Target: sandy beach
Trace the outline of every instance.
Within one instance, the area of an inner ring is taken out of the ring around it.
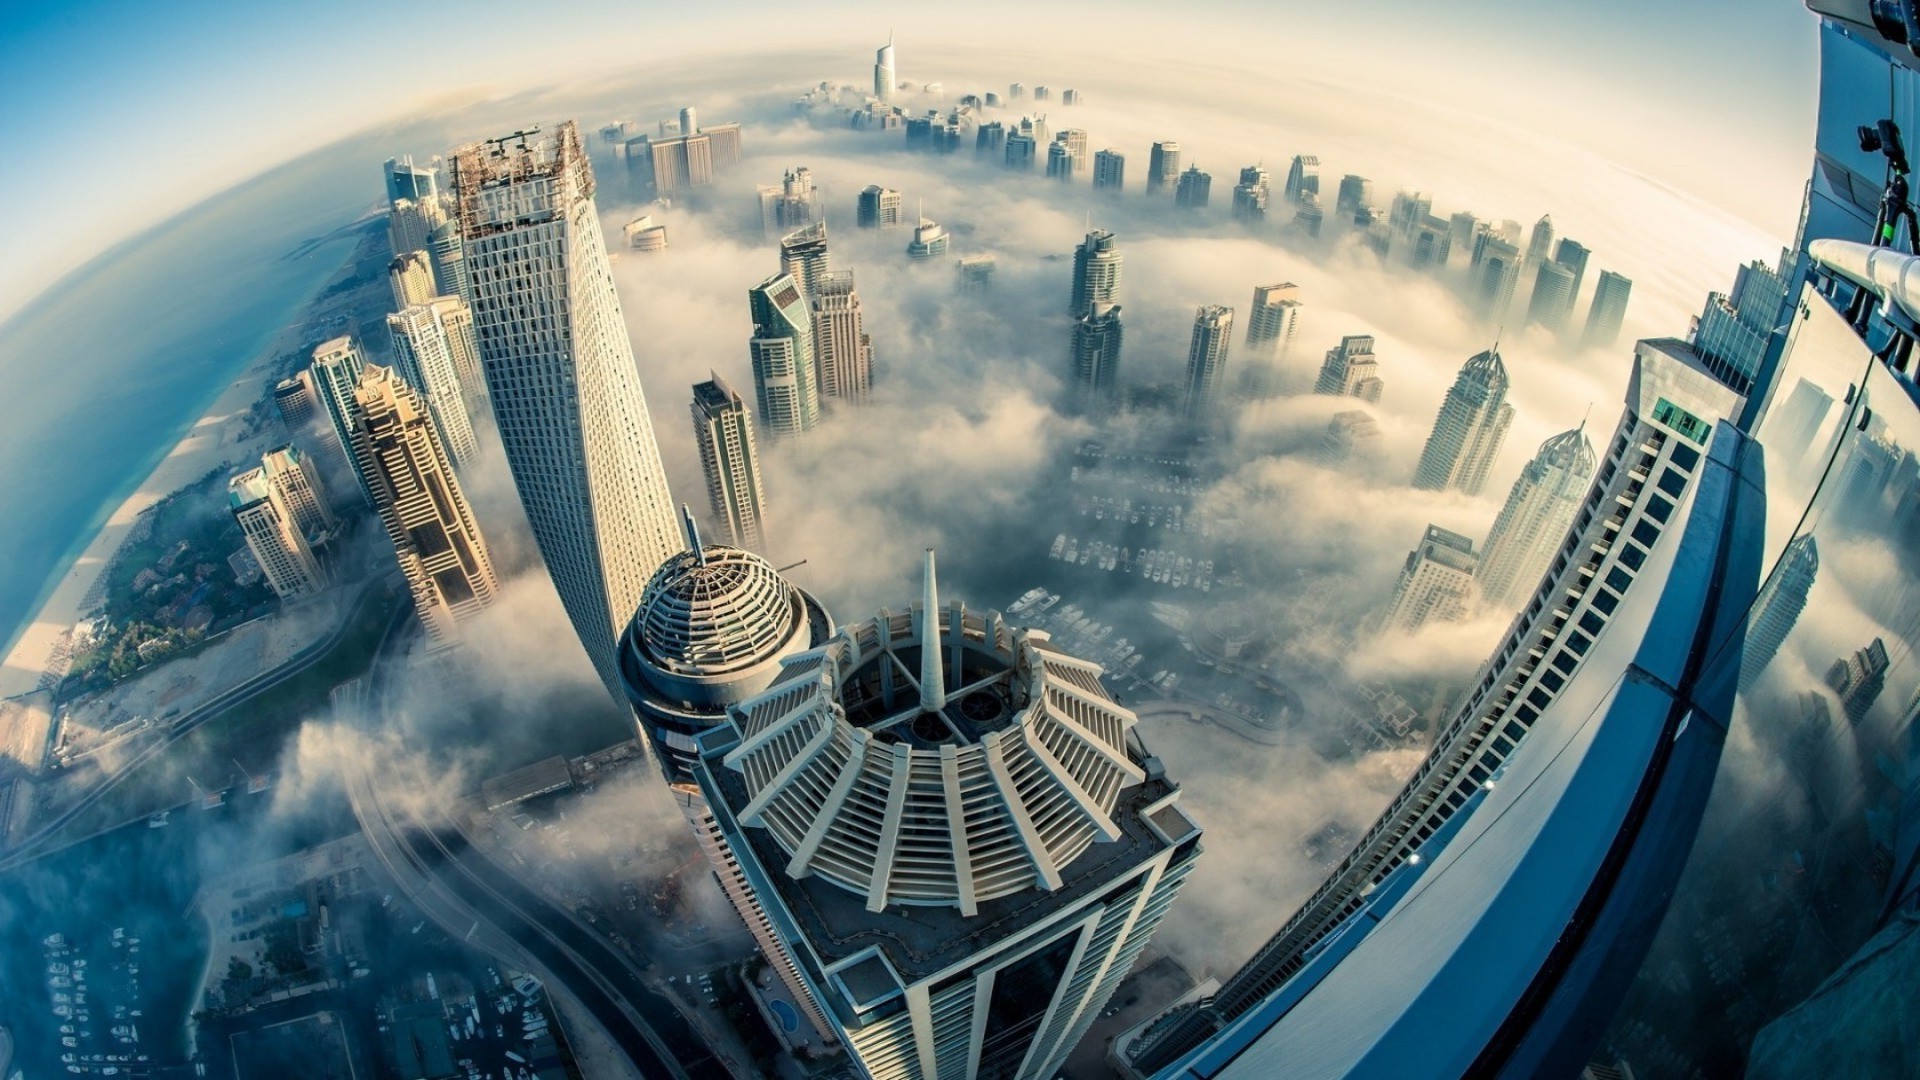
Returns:
[[[246,414],[262,396],[276,356],[298,345],[304,321],[284,327],[272,343],[231,383],[197,423],[111,516],[66,574],[0,665],[0,700],[36,690],[44,674],[62,657],[70,629],[102,601],[97,589],[107,567],[134,528],[141,514],[171,493],[195,481],[214,469],[244,461],[271,448],[273,428],[246,438]]]

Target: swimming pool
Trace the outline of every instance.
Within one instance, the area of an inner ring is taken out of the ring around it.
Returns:
[[[797,1030],[800,1018],[794,1006],[785,1000],[775,999],[770,999],[768,1003],[771,1010],[775,1015],[787,1033],[792,1033]]]

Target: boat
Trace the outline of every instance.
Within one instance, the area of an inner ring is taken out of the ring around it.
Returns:
[[[1035,587],[1022,594],[1020,598],[1008,607],[1008,614],[1019,614],[1031,607],[1046,595],[1044,588]]]

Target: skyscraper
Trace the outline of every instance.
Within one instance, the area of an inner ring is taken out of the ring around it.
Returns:
[[[1309,196],[1317,198],[1319,194],[1319,158],[1311,155],[1296,155],[1291,160],[1284,191],[1288,201],[1295,203],[1305,202]]]
[[[710,508],[715,520],[723,524],[731,546],[753,550],[764,550],[764,498],[751,417],[743,398],[715,372],[710,380],[693,386],[692,419],[706,480]]]
[[[1175,202],[1178,207],[1193,210],[1205,209],[1209,204],[1211,180],[1210,174],[1199,169],[1197,165],[1191,165],[1179,174],[1175,195]]]
[[[440,293],[428,253],[421,250],[411,250],[395,256],[389,264],[388,273],[396,310],[423,303]]]
[[[944,254],[949,250],[950,238],[945,227],[921,215],[906,250],[909,260],[924,261]]]
[[[1326,353],[1314,390],[1316,394],[1336,396],[1352,396],[1371,402],[1379,402],[1384,385],[1378,374],[1378,365],[1373,350],[1374,338],[1370,335],[1350,335],[1342,338],[1340,344]]]
[[[1071,128],[1057,132],[1049,148],[1048,175],[1057,179],[1070,180],[1087,171],[1089,164],[1089,151],[1087,131]]]
[[[457,221],[450,219],[436,226],[429,238],[429,254],[436,284],[444,292],[471,302],[472,296],[471,286],[465,263],[464,246]]]
[[[1742,688],[1750,686],[1771,663],[1804,611],[1819,570],[1820,559],[1814,533],[1808,531],[1789,542],[1754,603],[1748,621],[1740,674]]]
[[[229,507],[272,590],[284,601],[294,601],[315,595],[325,588],[329,578],[295,523],[292,512],[283,502],[280,494],[268,480],[264,468],[256,467],[234,476],[229,483]]]
[[[819,281],[831,270],[827,228],[825,221],[817,221],[786,234],[779,241],[780,261],[782,272],[792,276],[805,296],[812,296]]]
[[[437,171],[430,167],[416,166],[410,154],[399,158],[388,159],[383,167],[387,197],[390,204],[403,199],[418,201],[430,201],[438,198]]]
[[[1534,285],[1527,312],[1527,322],[1531,325],[1539,325],[1556,334],[1563,333],[1567,326],[1573,306],[1573,271],[1561,264],[1549,261],[1538,264],[1535,273]]]
[[[1249,352],[1282,353],[1290,349],[1302,303],[1297,285],[1289,282],[1255,286],[1251,302],[1246,341]]]
[[[260,469],[274,494],[279,508],[310,547],[318,547],[327,540],[337,527],[337,520],[329,505],[317,473],[304,455],[293,445],[283,445],[267,452],[263,457]]]
[[[1094,303],[1117,303],[1122,280],[1123,258],[1112,232],[1104,229],[1095,229],[1087,233],[1082,243],[1076,247],[1073,262],[1073,279],[1071,287],[1069,313],[1077,317],[1085,315]]]
[[[1616,342],[1621,331],[1632,286],[1631,279],[1610,270],[1602,270],[1598,279],[1582,340],[1584,347],[1608,347]]]
[[[1859,725],[1885,688],[1886,676],[1890,663],[1883,637],[1876,636],[1868,645],[1834,661],[1825,674],[1825,683],[1840,699],[1844,715],[1854,725]]]
[[[902,223],[902,197],[899,191],[877,185],[870,185],[861,192],[858,202],[857,223],[861,228],[891,227]]]
[[[1577,242],[1567,238],[1562,238],[1557,243],[1553,261],[1567,268],[1572,274],[1573,279],[1570,294],[1576,301],[1581,289],[1587,264],[1590,254],[1589,249]]]
[[[817,190],[814,186],[810,169],[800,166],[785,171],[781,184],[777,186],[762,186],[758,189],[762,219],[763,234],[771,239],[802,228],[821,219]]]
[[[318,407],[309,371],[303,370],[291,377],[282,380],[275,385],[273,396],[277,410],[289,432],[301,430],[312,420]]]
[[[1467,360],[1443,402],[1414,474],[1413,487],[1437,491],[1456,489],[1472,496],[1481,493],[1489,470],[1502,445],[1514,412],[1505,399],[1510,380],[1496,346]]]
[[[1001,121],[996,120],[983,123],[977,128],[975,147],[976,155],[991,158],[1003,158],[1007,133],[1005,124]]]
[[[461,372],[461,355],[473,349],[470,312],[458,297],[441,297],[406,307],[386,318],[395,354],[395,367],[404,379],[422,395],[454,468],[459,471],[471,463],[478,453]]]
[[[1549,215],[1543,215],[1533,227],[1529,235],[1525,258],[1526,264],[1536,267],[1551,260],[1554,235],[1554,228]]]
[[[1407,557],[1397,584],[1395,594],[1382,623],[1382,629],[1414,633],[1430,622],[1455,622],[1463,620],[1469,612],[1479,558],[1469,537],[1429,524],[1420,543]]]
[[[1179,142],[1171,140],[1163,140],[1152,144],[1146,183],[1146,191],[1149,196],[1174,194],[1177,180],[1181,170],[1181,152]]]
[[[360,419],[354,430],[354,450],[361,472],[373,489],[374,502],[414,599],[416,613],[435,645],[449,644],[457,624],[478,613],[493,602],[496,584],[488,550],[423,400],[389,368],[367,365],[355,394]]]
[[[1512,304],[1522,265],[1520,252],[1513,244],[1487,233],[1478,244],[1472,289],[1472,307],[1483,322],[1498,324],[1503,321]]]
[[[1788,290],[1786,275],[1793,262],[1788,252],[1782,252],[1780,269],[1770,268],[1760,259],[1738,268],[1731,293],[1710,293],[1705,308],[1697,319],[1691,338],[1696,350],[1712,369],[1734,380],[1734,386],[1749,386],[1758,374],[1771,335],[1781,320],[1778,316]]]
[[[960,257],[956,262],[956,271],[960,282],[959,291],[964,294],[978,294],[990,291],[997,264],[996,256],[989,254],[975,254]]]
[[[682,108],[678,125],[663,120],[658,135],[633,137],[622,145],[630,185],[657,198],[671,198],[684,189],[696,189],[713,185],[718,174],[740,161],[742,154],[742,131],[739,122],[700,127],[694,107]]]
[[[1477,575],[1483,604],[1498,612],[1512,611],[1527,599],[1547,569],[1570,527],[1591,482],[1597,459],[1583,426],[1547,439],[1516,480],[1488,536]]]
[[[866,404],[871,387],[873,358],[871,338],[864,329],[862,309],[852,270],[822,273],[811,290],[812,336],[819,391],[825,397],[853,404]]]
[[[1388,226],[1391,236],[1396,239],[1411,238],[1418,226],[1431,214],[1432,197],[1423,193],[1402,191],[1395,195],[1389,211]]]
[[[1335,213],[1344,219],[1350,220],[1363,209],[1371,205],[1373,200],[1372,184],[1368,178],[1354,174],[1347,174],[1342,177],[1336,196]]]
[[[1007,133],[1004,144],[1003,164],[1006,168],[1021,171],[1029,171],[1035,168],[1039,153],[1037,139],[1030,133],[1023,131],[1012,131]]]
[[[911,611],[845,626],[823,647],[789,656],[769,690],[729,709],[725,723],[699,735],[695,775],[722,844],[746,880],[747,924],[769,926],[775,970],[793,970],[866,1076],[1032,1079],[1053,1076],[1135,962],[1200,853],[1200,828],[1178,808],[1178,792],[1139,747],[1132,714],[1108,698],[1096,666],[1066,655],[1041,632],[1009,628],[999,615],[939,604],[929,556],[923,599]]]
[[[816,426],[821,415],[809,308],[797,282],[788,274],[779,272],[748,291],[753,328],[749,351],[755,381],[759,420],[764,430],[777,438],[802,434]]]
[[[891,103],[896,95],[898,79],[895,63],[895,47],[891,34],[888,43],[877,50],[873,73],[873,96],[882,102]]]
[[[1072,337],[1073,379],[1076,403],[1084,410],[1111,405],[1117,396],[1119,369],[1123,339],[1120,305],[1097,300],[1076,322]]]
[[[597,219],[592,172],[572,121],[550,135],[522,134],[463,147],[454,159],[460,223],[474,296],[473,316],[480,357],[501,441],[535,540],[574,628],[604,683],[617,692],[616,640],[651,573],[682,541]]]
[[[1118,193],[1124,187],[1125,157],[1118,149],[1108,148],[1097,152],[1094,156],[1093,177],[1093,187],[1098,190]]]
[[[1248,224],[1259,224],[1265,221],[1270,195],[1270,185],[1268,173],[1261,167],[1256,165],[1243,168],[1239,175],[1239,181],[1233,191],[1232,213],[1235,219]]]
[[[1228,363],[1234,312],[1229,306],[1211,305],[1197,308],[1190,346],[1186,375],[1185,415],[1189,423],[1198,426],[1210,424],[1216,419],[1215,408],[1220,397]]]
[[[403,198],[392,202],[389,212],[388,229],[390,251],[396,255],[428,248],[434,231],[446,222],[446,213],[438,197],[419,200]]]
[[[316,346],[309,370],[316,395],[326,414],[340,452],[349,465],[353,464],[352,431],[355,420],[354,394],[364,363],[358,344],[349,336],[341,336]],[[371,505],[373,492],[355,467],[354,472],[363,495]]]

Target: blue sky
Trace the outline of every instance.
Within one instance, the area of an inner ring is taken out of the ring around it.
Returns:
[[[845,42],[851,75],[890,22],[901,39],[902,78],[912,79],[915,41],[990,50],[1014,34],[1031,44],[1125,56],[1174,50],[1198,64],[1317,73],[1330,82],[1366,83],[1455,110],[1469,139],[1476,116],[1549,132],[1673,187],[1707,198],[1779,236],[1789,231],[1808,157],[1815,69],[1814,20],[1796,0],[1614,0],[1606,4],[1522,0],[1376,0],[1344,10],[1300,0],[1203,0],[1178,7],[1133,2],[1020,8],[979,5],[957,22],[950,11],[870,5],[808,6],[806,20],[791,19],[792,5],[755,0],[711,0],[695,5],[569,0],[410,5],[351,0],[321,5],[194,0],[176,3],[88,0],[37,10],[11,4],[0,18],[0,99],[9,102],[10,167],[0,174],[0,223],[12,251],[0,273],[0,318],[109,245],[257,172],[330,140],[431,107],[608,70],[631,72],[651,55],[770,48],[770,27],[799,34],[794,43]]]

